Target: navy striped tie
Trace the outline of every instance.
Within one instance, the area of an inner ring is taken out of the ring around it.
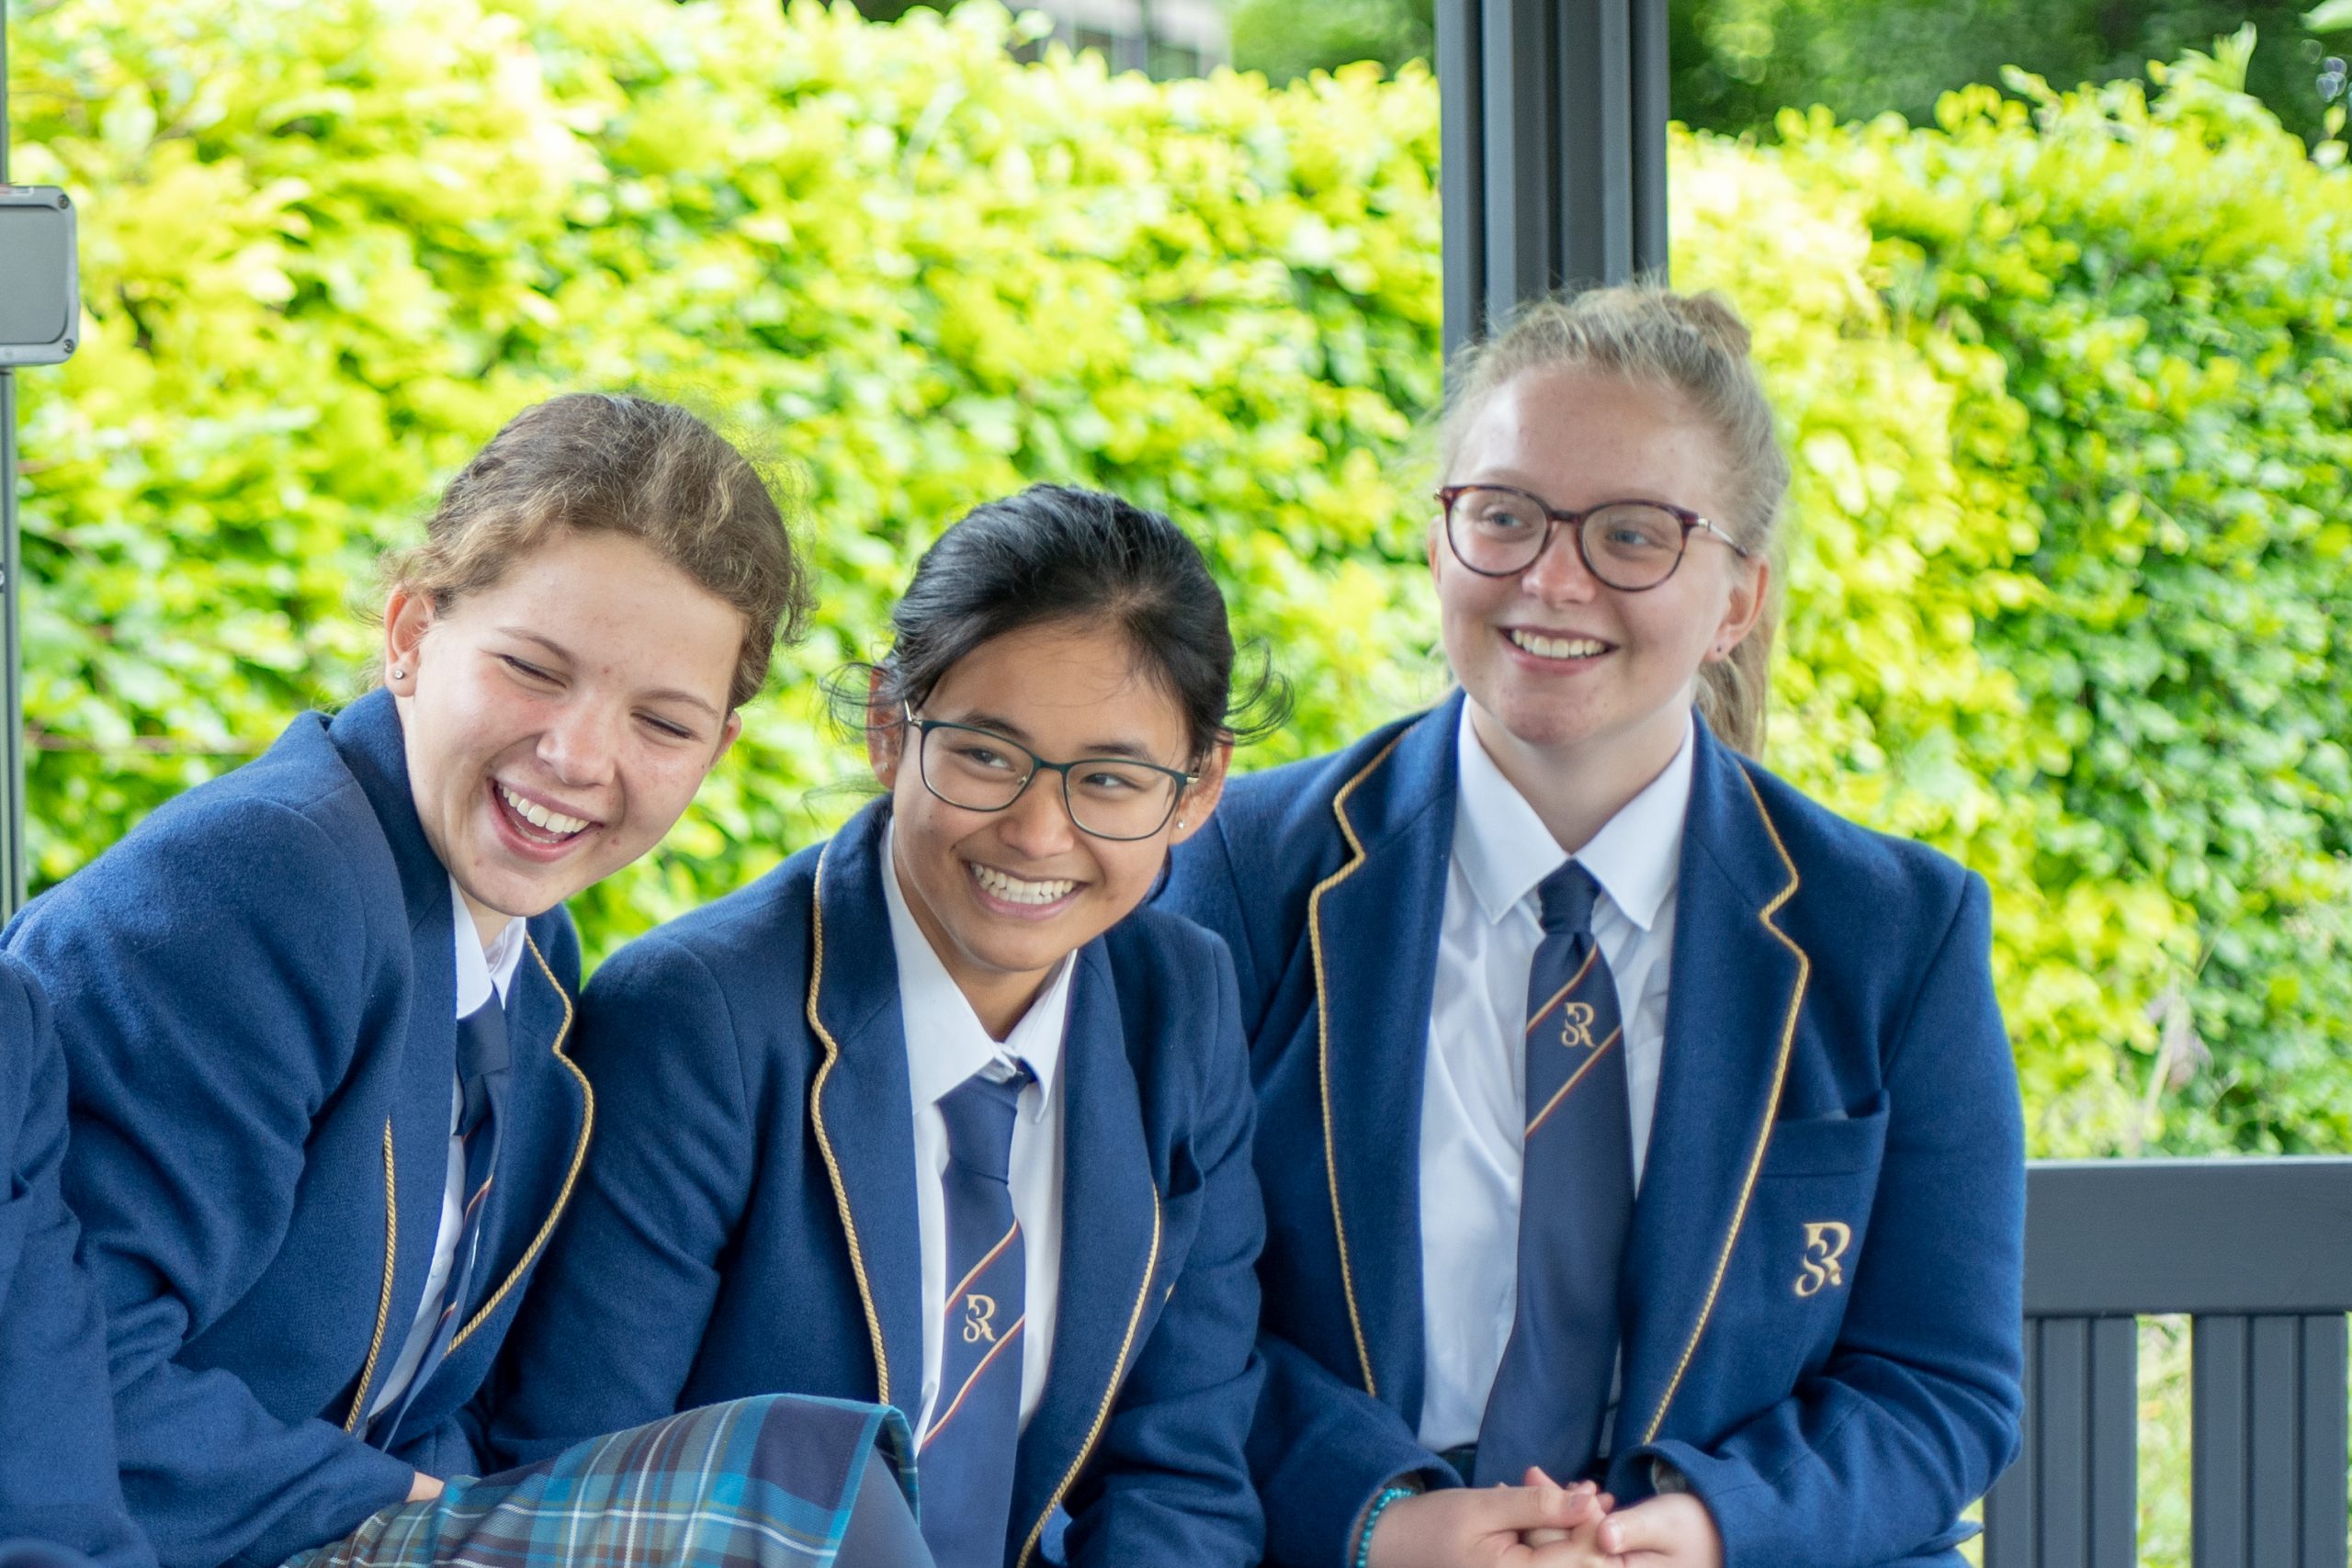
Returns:
[[[1532,965],[1525,1035],[1527,1118],[1519,1231],[1516,1316],[1480,1427],[1475,1470],[1477,1483],[1516,1483],[1534,1464],[1562,1483],[1592,1471],[1601,1450],[1619,1346],[1618,1284],[1634,1198],[1624,1045],[1614,979],[1589,928],[1597,886],[1588,872],[1571,861],[1539,885],[1544,933]]]
[[[1024,1250],[1009,1189],[1010,1154],[1019,1095],[1034,1077],[1024,1065],[1008,1077],[992,1078],[982,1069],[938,1100],[947,1133],[948,1160],[944,1179],[949,1287],[944,1298],[940,1378],[930,1422],[920,1447],[919,1475],[922,1534],[942,1565],[998,1564],[1004,1555],[1019,1429],[1025,1280]]]
[[[510,1059],[510,1045],[503,1006],[494,990],[490,998],[458,1023],[456,1061],[462,1102],[458,1130],[463,1139],[466,1194],[460,1226],[433,1337],[398,1405],[371,1426],[371,1441],[389,1451],[408,1435],[400,1430],[407,1410],[448,1354],[476,1281],[490,1190],[494,1179],[498,1152],[499,1115]]]

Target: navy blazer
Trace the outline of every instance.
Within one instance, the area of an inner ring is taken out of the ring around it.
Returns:
[[[62,1201],[60,1174],[66,1141],[66,1081],[45,998],[30,975],[0,954],[0,1173],[7,1179],[0,1188],[0,1541],[34,1540],[72,1549],[111,1568],[142,1568],[153,1560],[125,1509],[118,1476],[103,1324],[90,1281],[74,1257],[77,1225]]]
[[[451,1352],[413,1404],[403,1428],[422,1435],[388,1455],[352,1435],[403,1343],[424,1292],[442,1211],[456,1056],[454,925],[449,882],[413,811],[397,709],[380,691],[329,719],[304,715],[260,759],[170,801],[96,861],[29,905],[4,938],[49,990],[71,1077],[71,1141],[63,1176],[107,1314],[125,1495],[166,1568],[206,1568],[235,1558],[264,1565],[343,1535],[408,1492],[413,1466],[439,1475],[479,1470],[476,1418],[463,1408],[479,1388],[584,1153],[593,1111],[586,1081],[563,1055],[578,976],[578,942],[560,908],[537,918],[506,1006],[514,1054],[479,1287]]]
[[[1623,1379],[1608,1487],[1627,1503],[1651,1494],[1653,1455],[1671,1461],[1714,1515],[1731,1563],[1958,1563],[1959,1510],[1988,1487],[2016,1450],[2021,1409],[2022,1117],[1989,971],[1989,901],[1983,882],[1933,851],[1848,824],[1723,745],[1700,723],[1682,849],[1662,1076],[1623,1286]],[[1180,850],[1163,902],[1226,936],[1236,964],[1261,1102],[1258,1164],[1271,1227],[1263,1266],[1268,1390],[1251,1442],[1275,1562],[1335,1568],[1363,1506],[1391,1476],[1454,1479],[1417,1440],[1424,1368],[1418,1145],[1424,1066],[1456,795],[1457,695],[1427,715],[1385,728],[1340,753],[1235,781],[1205,829]]]
[[[800,852],[756,883],[634,942],[600,967],[584,999],[581,1062],[597,1086],[608,1123],[509,1347],[497,1427],[516,1460],[701,1404],[774,1392],[824,1395],[916,1407],[924,1378],[913,1113],[889,921],[882,884],[887,803],[876,803],[826,845]],[[1019,1445],[1004,1562],[1026,1568],[1064,1506],[1070,1562],[1200,1568],[1256,1563],[1262,1532],[1243,1449],[1261,1376],[1252,1350],[1259,1303],[1252,1268],[1264,1226],[1249,1156],[1252,1106],[1229,964],[1219,942],[1175,918],[1145,909],[1076,953],[1061,1079],[1068,1094],[1060,1291],[1048,1382]]]

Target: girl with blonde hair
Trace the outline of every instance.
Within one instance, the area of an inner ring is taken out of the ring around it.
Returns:
[[[1780,507],[1790,476],[1740,321],[1720,299],[1635,286],[1535,303],[1458,365],[1427,547],[1455,694],[1335,754],[1233,782],[1209,827],[1179,850],[1166,903],[1224,935],[1234,954],[1260,1097],[1259,1169],[1269,1213],[1261,1347],[1270,1376],[1251,1444],[1274,1562],[1316,1568],[1396,1564],[1957,1564],[1961,1514],[2015,1451],[2020,1407],[2021,1115],[1991,977],[1985,885],[1935,852],[1844,822],[1760,764]]]

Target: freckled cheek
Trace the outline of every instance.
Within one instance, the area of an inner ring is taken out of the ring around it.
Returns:
[[[678,766],[670,758],[653,758],[627,762],[616,771],[614,786],[604,803],[608,815],[606,829],[618,828],[629,838],[660,837],[691,800],[701,775],[697,769]]]

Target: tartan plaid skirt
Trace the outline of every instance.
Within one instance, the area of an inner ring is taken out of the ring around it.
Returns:
[[[348,1537],[290,1558],[285,1568],[814,1568],[833,1562],[876,1443],[886,1446],[912,1504],[913,1447],[902,1416],[888,1408],[813,1397],[769,1394],[708,1406],[583,1443],[540,1462],[482,1479],[452,1479],[439,1498],[382,1509]]]

